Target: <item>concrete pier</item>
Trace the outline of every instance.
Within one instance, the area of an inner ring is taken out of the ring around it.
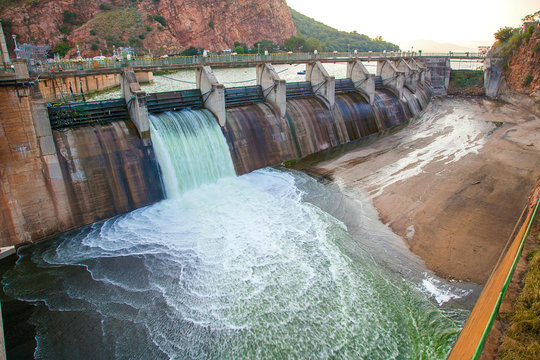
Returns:
[[[370,74],[363,64],[357,60],[355,61],[347,63],[347,78],[351,79],[357,91],[358,91],[366,96],[368,100],[370,105],[374,105],[375,85],[375,74]]]
[[[281,118],[285,117],[286,113],[286,81],[281,79],[271,64],[257,65],[256,71],[257,73],[257,85],[261,85],[266,101],[269,103],[277,110]]]
[[[322,66],[321,62],[318,61],[316,62],[306,64],[306,79],[311,82],[313,88],[313,92],[317,95],[325,98],[328,102],[331,108],[334,106],[335,100],[335,78],[329,75],[325,68]]]
[[[128,107],[129,114],[131,119],[137,128],[139,134],[142,139],[150,139],[150,131],[146,96],[146,92],[141,89],[135,74],[131,69],[127,69],[122,75],[122,93]]]
[[[196,69],[196,80],[197,88],[200,89],[202,95],[205,108],[211,111],[219,122],[220,126],[224,127],[226,123],[225,93],[225,90],[223,85],[219,83],[213,72],[209,66],[204,66]]]
[[[403,99],[403,87],[405,83],[405,74],[401,71],[396,68],[393,63],[388,60],[381,60],[377,62],[377,75],[381,76],[382,80],[384,86],[392,90],[399,99]]]

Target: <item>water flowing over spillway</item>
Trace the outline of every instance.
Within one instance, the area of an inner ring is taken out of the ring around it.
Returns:
[[[214,142],[224,141],[216,120],[207,111],[188,111],[152,117],[152,136],[168,198],[158,203],[67,234],[58,239],[19,252],[20,260],[2,278],[5,294],[37,305],[30,321],[36,328],[36,358],[165,359],[273,359],[296,358],[388,359],[445,358],[467,313],[460,304],[452,302],[468,292],[434,279],[389,229],[378,221],[376,212],[368,202],[361,199],[350,201],[344,194],[301,173],[266,169],[235,177],[228,149]],[[355,227],[349,229],[344,213],[354,217]]]

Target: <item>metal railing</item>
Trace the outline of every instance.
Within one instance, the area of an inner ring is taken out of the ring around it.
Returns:
[[[38,63],[32,66],[31,71],[38,72],[50,72],[120,68],[128,66],[137,67],[170,67],[179,66],[194,67],[209,64],[240,63],[261,62],[312,61],[316,60],[330,62],[344,62],[356,59],[369,60],[389,59],[415,57],[441,57],[483,59],[487,55],[479,53],[431,53],[391,52],[371,52],[343,53],[334,52],[330,53],[274,53],[266,55],[262,54],[216,55],[200,56],[177,56],[128,59],[112,59],[97,60],[93,59],[75,60],[65,60],[54,62]]]

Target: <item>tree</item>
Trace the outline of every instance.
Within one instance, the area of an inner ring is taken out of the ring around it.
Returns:
[[[302,49],[305,47],[306,37],[300,34],[299,36],[292,36],[289,38],[285,40],[284,45],[287,50],[297,50]]]
[[[304,47],[306,51],[312,51],[316,50],[320,52],[320,50],[321,52],[323,47],[321,41],[317,39],[313,38],[308,38],[305,42],[305,47]]]
[[[238,54],[244,54],[244,47],[239,45],[240,46],[236,46],[235,48],[235,52]]]
[[[199,54],[199,50],[195,47],[194,46],[190,46],[190,47],[184,50],[179,54],[182,56],[194,56]]]
[[[522,22],[539,21],[540,21],[540,11],[538,11],[532,14],[526,15],[522,20]]]
[[[69,43],[64,39],[63,41],[59,43],[53,48],[52,53],[55,54],[59,54],[59,56],[63,58],[67,53],[70,49]]]
[[[506,42],[514,33],[516,29],[515,29],[511,27],[506,27],[499,29],[494,35],[495,39],[501,42]]]

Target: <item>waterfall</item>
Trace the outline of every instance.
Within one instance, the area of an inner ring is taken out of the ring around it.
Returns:
[[[235,176],[234,167],[227,144],[216,119],[208,110],[185,110],[181,112],[169,112],[150,116],[151,134],[155,153],[160,165],[162,179],[167,198],[177,198],[185,192],[198,187],[203,184],[213,183],[222,177]]]

